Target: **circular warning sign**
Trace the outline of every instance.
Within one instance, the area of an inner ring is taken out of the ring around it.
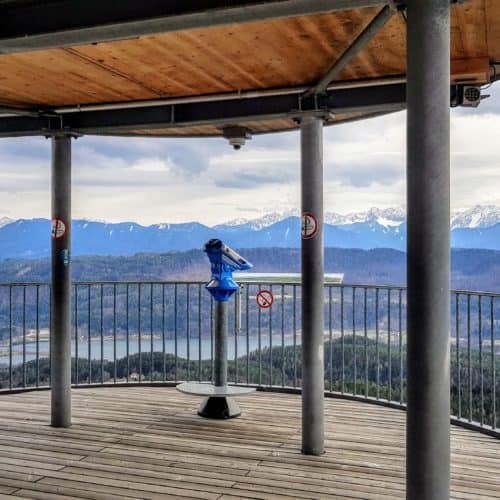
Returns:
[[[309,212],[304,212],[302,215],[302,220],[301,229],[302,239],[308,239],[312,238],[317,234],[319,225],[315,215]]]
[[[62,219],[58,218],[57,218],[52,219],[51,235],[53,239],[59,239],[63,237],[66,233],[66,224]]]
[[[262,290],[257,294],[256,299],[256,301],[259,307],[265,309],[269,308],[273,305],[274,299],[272,292],[268,290]]]

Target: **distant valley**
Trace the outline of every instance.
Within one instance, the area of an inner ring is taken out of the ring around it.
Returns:
[[[209,266],[207,258],[201,250],[156,254],[140,254],[125,257],[83,256],[74,258],[72,272],[74,281],[102,281],[195,280],[206,281],[209,277]],[[344,273],[344,283],[359,284],[400,285],[406,282],[406,258],[403,252],[391,249],[377,249],[367,250],[326,248],[325,253],[325,272],[337,272]],[[457,289],[481,290],[500,292],[500,251],[467,249],[453,249],[452,254],[452,288]],[[255,272],[300,272],[300,250],[280,248],[240,249],[243,256],[253,263]],[[35,260],[17,259],[0,261],[0,282],[23,282],[27,281],[48,282],[50,278],[50,264],[48,258]]]

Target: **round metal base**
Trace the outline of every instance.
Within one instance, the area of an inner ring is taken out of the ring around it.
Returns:
[[[203,401],[198,411],[198,415],[199,415],[205,418],[218,419],[228,419],[237,417],[242,413],[236,401],[229,397],[209,397]]]

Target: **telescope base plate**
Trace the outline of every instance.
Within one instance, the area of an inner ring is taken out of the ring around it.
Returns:
[[[223,386],[216,386],[208,382],[185,382],[176,386],[177,390],[183,393],[193,395],[211,397],[224,397],[241,396],[255,392],[255,388],[240,386],[229,385]]]

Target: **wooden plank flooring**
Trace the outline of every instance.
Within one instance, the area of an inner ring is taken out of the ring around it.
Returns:
[[[37,392],[0,396],[0,498],[68,499],[73,498],[103,499],[120,498],[162,499],[183,498],[218,499],[255,498],[404,499],[404,412],[362,403],[331,399],[326,400],[327,453],[319,458],[300,455],[300,396],[274,393],[259,393],[239,399],[243,414],[240,418],[228,421],[212,421],[200,418],[195,413],[201,399],[177,393],[173,388],[144,387],[81,389],[73,391],[74,425],[69,429],[54,429],[49,426],[49,392]],[[500,499],[500,441],[476,432],[452,427],[452,499]]]

